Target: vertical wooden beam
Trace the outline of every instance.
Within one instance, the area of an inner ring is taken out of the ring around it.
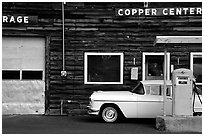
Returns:
[[[45,51],[45,114],[48,115],[50,110],[49,108],[50,102],[49,104],[50,96],[50,71],[49,73],[50,69],[50,38],[51,40],[50,36],[46,36]]]
[[[165,49],[164,54],[164,86],[163,99],[163,116],[166,116],[166,94],[167,84],[166,86],[167,82],[166,84],[167,76],[167,51],[165,46],[163,47],[165,48],[164,51]]]

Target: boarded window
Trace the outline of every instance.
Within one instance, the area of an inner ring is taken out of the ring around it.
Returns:
[[[121,53],[85,53],[85,83],[88,84],[122,84],[123,80],[123,54]]]

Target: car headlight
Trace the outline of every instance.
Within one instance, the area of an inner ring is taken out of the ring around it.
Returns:
[[[89,104],[91,105],[92,104],[92,100],[90,96],[89,98]]]

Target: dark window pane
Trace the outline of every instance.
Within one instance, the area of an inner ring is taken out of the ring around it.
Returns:
[[[2,73],[2,79],[19,79],[20,81],[20,71],[15,71],[11,70],[13,71],[7,70],[3,70]]]
[[[202,58],[200,57],[194,57],[193,60],[193,73],[196,79],[197,84],[198,83],[202,83]]]
[[[196,91],[201,95],[202,95],[202,85],[196,85],[197,87],[197,89],[200,89]]]
[[[147,56],[146,57],[146,79],[150,79],[159,80],[163,79],[163,70],[164,56],[162,55],[149,55]]]
[[[145,91],[144,90],[143,84],[141,83],[140,83],[131,91],[134,93],[144,95]]]
[[[89,55],[88,58],[88,82],[120,82],[120,55]]]
[[[22,79],[31,79],[38,80],[42,80],[43,71],[22,71]]]

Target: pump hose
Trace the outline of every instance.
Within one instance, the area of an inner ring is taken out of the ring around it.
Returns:
[[[193,90],[193,113],[195,113],[194,106],[195,108],[195,92]]]
[[[194,90],[193,88],[194,93],[196,93],[199,99],[201,104],[202,104],[202,102],[198,92],[197,86],[194,82],[195,88]]]
[[[197,91],[196,93],[199,99],[201,104],[202,104],[202,102],[200,97]]]
[[[197,90],[197,87],[195,83],[194,82],[195,88],[193,90],[193,96],[194,94],[193,99],[193,113],[195,113],[194,107],[195,105],[195,95],[197,94],[198,97],[201,104],[202,104],[202,103],[201,99]]]

